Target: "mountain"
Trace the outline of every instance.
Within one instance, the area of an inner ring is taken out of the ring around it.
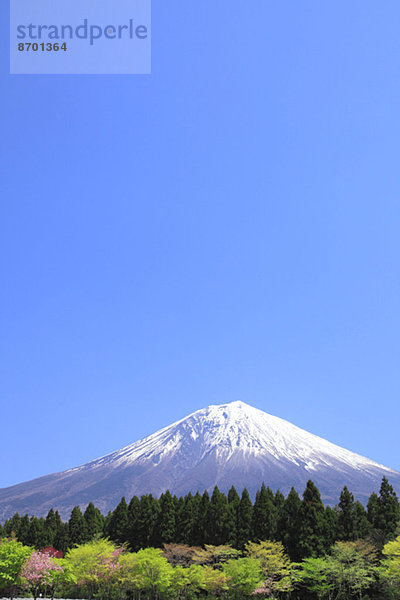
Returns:
[[[321,491],[321,496],[326,503],[335,504],[344,485],[348,486],[358,500],[365,502],[372,491],[378,491],[382,477],[386,476],[398,493],[400,489],[400,473],[342,448],[303,430],[286,421],[240,402],[233,402],[228,404],[207,407],[129,446],[76,468],[43,477],[0,490],[0,520],[6,519],[17,511],[21,514],[45,515],[51,507],[57,508],[65,519],[76,504],[83,507],[92,500],[104,513],[115,507],[121,497],[150,493],[157,496],[167,489],[178,495],[205,489],[212,491],[215,485],[226,492],[233,484],[239,491],[245,486],[253,496],[263,481],[273,489],[279,489],[286,495],[292,485],[301,493],[308,479],[312,479]]]

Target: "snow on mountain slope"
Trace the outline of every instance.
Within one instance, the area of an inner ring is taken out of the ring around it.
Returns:
[[[218,459],[222,462],[227,462],[235,452],[242,452],[244,457],[270,455],[278,459],[284,458],[299,466],[304,466],[311,471],[319,466],[334,466],[338,460],[349,466],[357,469],[382,468],[389,474],[395,472],[373,461],[337,446],[315,435],[309,433],[284,420],[252,407],[240,401],[224,405],[211,406],[198,411],[179,421],[137,442],[88,464],[96,467],[111,462],[115,465],[126,466],[137,461],[152,460],[156,465],[164,458],[173,456],[183,448],[188,437],[195,442],[199,440],[201,444],[200,460],[215,449]]]
[[[65,517],[76,503],[83,507],[91,500],[104,511],[114,507],[122,495],[129,497],[146,493],[158,495],[169,488],[172,493],[181,494],[207,489],[211,491],[215,485],[226,491],[232,484],[239,490],[246,486],[253,495],[263,482],[287,494],[293,484],[302,493],[308,478],[314,479],[326,502],[335,503],[344,485],[348,485],[358,499],[365,501],[371,492],[378,490],[383,475],[400,491],[400,474],[375,462],[344,449],[276,417],[241,402],[227,404],[205,408],[129,446],[79,467],[0,490],[0,518],[5,518],[16,511],[43,514],[51,507],[57,507]]]

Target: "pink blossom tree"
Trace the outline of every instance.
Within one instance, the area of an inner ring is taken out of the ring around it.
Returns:
[[[56,573],[64,572],[64,567],[57,563],[56,559],[47,552],[34,551],[26,562],[21,573],[28,587],[36,600],[39,592],[46,590],[48,587],[52,592],[52,597],[54,597],[54,591],[55,577]]]

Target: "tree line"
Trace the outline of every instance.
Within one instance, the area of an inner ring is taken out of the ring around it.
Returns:
[[[106,539],[98,538],[70,549],[64,557],[52,547],[38,551],[12,538],[0,538],[0,593],[12,598],[21,595],[31,594],[35,600],[39,597],[82,598],[102,600],[237,600],[270,598],[276,600],[393,600],[400,597],[400,536],[384,545],[380,556],[375,545],[365,540],[336,542],[323,557],[308,557],[299,562],[290,562],[281,542],[266,540],[258,542],[247,542],[241,551],[229,545],[193,547],[182,544],[166,544],[163,549],[148,548],[133,552]]]
[[[369,538],[379,550],[395,536],[400,516],[400,508],[397,496],[387,479],[383,478],[380,491],[371,495],[365,508],[345,486],[341,493],[338,504],[333,508],[324,505],[318,489],[310,479],[301,499],[293,487],[285,499],[280,491],[274,492],[263,484],[252,502],[246,489],[239,495],[233,486],[226,495],[216,487],[210,496],[207,491],[177,498],[168,491],[156,498],[149,494],[138,497],[134,496],[128,503],[123,497],[117,507],[105,516],[90,502],[84,512],[78,507],[73,508],[68,522],[63,522],[58,512],[51,509],[45,518],[21,516],[17,513],[0,527],[0,537],[14,537],[24,545],[40,550],[50,546],[65,553],[69,549],[105,537],[119,546],[125,546],[133,552],[148,548],[162,548],[166,544],[181,544],[191,547],[219,546],[228,545],[241,552],[249,541],[257,543],[264,540],[281,542],[284,550],[292,561],[299,561],[305,558],[324,556],[336,542],[350,542]]]

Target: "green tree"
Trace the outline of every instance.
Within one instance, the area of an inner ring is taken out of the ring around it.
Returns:
[[[106,533],[110,538],[113,541],[118,544],[122,544],[128,540],[128,507],[124,496],[120,502],[112,513],[111,517],[107,525]]]
[[[19,538],[19,534],[21,523],[21,517],[18,512],[16,512],[11,519],[7,520],[4,525],[4,532],[5,536],[10,537],[14,537]]]
[[[300,513],[301,505],[301,501],[299,496],[295,489],[292,487],[285,501],[278,524],[278,528],[277,535],[278,539],[282,541],[286,551],[291,559],[295,561],[300,560],[299,545]]]
[[[270,488],[266,488],[264,483],[262,483],[261,489],[257,492],[254,504],[253,515],[253,535],[254,539],[259,541],[261,540],[274,539],[277,533],[278,515],[278,511],[275,502],[274,496]]]
[[[176,518],[176,542],[183,544],[190,544],[192,539],[194,526],[197,516],[196,504],[193,495],[189,492],[184,498],[182,503],[178,510]]]
[[[276,508],[276,519],[274,535],[276,535],[276,533],[277,525],[280,519],[285,501],[285,498],[281,491],[278,489],[275,494],[274,499],[274,504]]]
[[[393,488],[389,483],[386,477],[383,477],[378,500],[378,512],[376,520],[375,527],[383,532],[386,540],[390,540],[394,538],[399,521],[400,515],[400,508],[398,498]]]
[[[356,539],[355,507],[354,496],[348,489],[346,485],[341,492],[338,507],[338,540],[351,541]]]
[[[44,527],[46,535],[46,542],[45,546],[54,546],[55,540],[57,533],[60,528],[62,522],[58,511],[54,511],[53,509],[50,509],[46,517]]]
[[[338,520],[336,512],[329,506],[325,506],[325,512],[323,522],[323,533],[324,545],[326,551],[337,541],[338,537]]]
[[[164,593],[169,589],[172,579],[173,569],[166,559],[163,555],[161,550],[152,548],[148,548],[139,551],[136,555],[133,565],[133,571],[139,583],[139,587],[140,591],[147,593],[155,598]]]
[[[246,543],[245,552],[246,555],[259,561],[262,576],[264,580],[268,580],[270,587],[277,592],[289,592],[292,586],[291,571],[291,564],[289,559],[285,552],[282,542],[270,541],[266,540],[257,543],[253,542]]]
[[[139,533],[138,529],[140,506],[140,501],[137,496],[133,496],[130,501],[128,507],[128,518],[127,539],[129,546],[132,550],[137,550],[141,547],[138,544]]]
[[[69,523],[61,523],[54,540],[54,547],[58,550],[62,551],[64,555],[70,546],[69,533]]]
[[[168,489],[165,493],[160,496],[159,503],[159,510],[155,530],[154,541],[156,546],[160,547],[165,543],[171,543],[175,538],[175,527],[176,513],[175,515],[176,505]]]
[[[260,564],[258,560],[250,557],[245,557],[234,560],[230,560],[223,565],[222,569],[227,577],[230,595],[234,598],[243,598],[243,596],[250,596],[257,586],[261,583],[262,579]]]
[[[299,566],[300,570],[299,579],[309,592],[316,594],[318,598],[334,598],[338,600],[347,600],[351,598],[362,598],[375,583],[379,575],[379,570],[375,563],[376,555],[371,546],[354,542],[346,542],[340,541],[333,546],[331,555],[323,558],[306,558]]]
[[[363,505],[358,500],[354,504],[354,517],[355,539],[360,539],[365,538],[369,536],[371,532],[371,526],[367,516],[367,513]]]
[[[240,553],[238,550],[229,545],[212,545],[206,544],[204,549],[202,548],[193,548],[194,552],[192,557],[192,561],[197,564],[207,565],[212,565],[213,567],[218,568],[224,563],[231,559],[238,557]]]
[[[252,538],[253,528],[253,508],[248,491],[244,487],[237,511],[237,548],[243,549],[246,543]]]
[[[367,505],[367,516],[370,523],[373,528],[376,528],[378,524],[379,503],[379,499],[377,494],[374,491],[370,496]]]
[[[21,519],[18,535],[18,541],[25,545],[29,545],[29,536],[30,520],[28,515],[26,513]]]
[[[393,598],[400,598],[400,535],[396,539],[385,544],[383,548],[383,559],[382,563],[384,580],[389,591],[390,591]]]
[[[238,511],[239,506],[240,502],[240,497],[236,490],[234,486],[229,489],[227,498],[228,500],[229,514],[230,512],[229,521],[230,522],[229,529],[229,538],[228,540],[229,544],[236,546],[237,542]]]
[[[215,485],[208,508],[207,518],[206,539],[207,543],[215,545],[220,545],[224,544],[229,540],[230,534],[229,528],[230,512],[227,498]]]
[[[301,558],[322,555],[326,549],[326,545],[324,537],[325,529],[325,509],[320,497],[320,494],[317,488],[310,479],[307,483],[300,509],[299,518],[299,543],[298,541],[299,554]]]
[[[14,597],[17,585],[20,583],[20,578],[22,567],[31,554],[33,549],[29,547],[25,546],[14,538],[9,539],[3,538],[0,541],[0,589],[3,593],[7,591],[10,598]]]
[[[158,516],[159,508],[158,501],[150,494],[140,497],[140,502],[137,520],[137,533],[136,548],[148,548],[153,542],[155,531],[154,531]]]
[[[48,537],[45,528],[45,520],[42,518],[37,518],[33,515],[30,520],[29,528],[27,538],[27,543],[32,546],[38,549],[41,549],[49,545],[48,542]]]
[[[191,545],[198,546],[202,546],[206,541],[206,535],[208,512],[210,501],[209,495],[206,489],[201,497],[199,502],[197,497],[198,506],[197,517],[195,521],[193,531]],[[196,500],[197,493],[194,499]]]
[[[68,570],[79,584],[87,588],[89,600],[97,590],[101,587],[103,582],[108,580],[109,574],[107,566],[113,564],[117,548],[111,541],[103,539],[97,539],[85,544],[79,545],[69,550],[65,557],[65,562]]]
[[[221,597],[224,592],[228,590],[227,577],[224,572],[207,565],[201,567],[201,576],[200,587],[209,595],[213,597]]]
[[[86,541],[90,541],[96,537],[100,536],[103,531],[104,522],[104,518],[99,509],[95,507],[91,501],[87,506],[83,515],[85,523]]]
[[[85,522],[81,511],[79,507],[75,506],[72,510],[68,525],[69,529],[69,541],[72,546],[77,545],[83,543],[86,537]]]

